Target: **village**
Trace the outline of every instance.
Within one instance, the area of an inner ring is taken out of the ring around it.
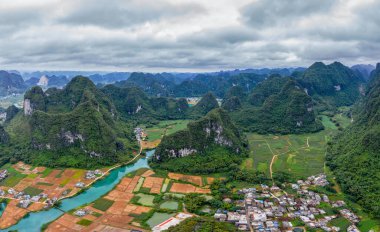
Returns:
[[[205,176],[196,176],[173,173],[158,174],[149,169],[141,169],[124,177],[114,190],[92,203],[67,212],[61,217],[49,224],[46,231],[64,231],[69,228],[75,231],[86,231],[121,228],[136,231],[163,231],[178,224],[189,217],[197,217],[197,214],[188,212],[182,198],[191,193],[195,193],[209,200],[213,198],[210,186],[216,178]],[[235,189],[241,200],[233,200],[225,197],[223,201],[234,206],[230,211],[215,208],[210,210],[209,206],[202,208],[202,212],[222,222],[227,222],[235,225],[239,231],[266,231],[270,232],[285,231],[293,231],[297,232],[313,230],[359,232],[357,225],[360,221],[359,217],[347,207],[346,203],[340,199],[332,199],[325,193],[318,191],[318,188],[328,186],[329,182],[325,174],[319,174],[291,184],[284,184],[280,187],[261,184],[251,188]],[[9,200],[7,206],[1,217],[0,228],[5,228],[16,223],[29,212],[42,210],[53,206],[58,201],[66,197],[72,196],[88,186],[107,172],[106,170],[77,170],[73,169],[57,170],[49,170],[43,167],[34,167],[20,162],[0,171],[0,182],[15,178],[15,171],[25,176],[16,181],[12,180],[14,187],[0,186],[0,198]],[[134,131],[137,139],[141,144],[148,137],[143,128],[137,127]],[[341,218],[351,223],[347,228],[343,229],[332,222]]]
[[[68,169],[62,170],[54,169],[50,169],[43,167],[35,167],[21,162],[12,165],[8,165],[5,169],[0,169],[0,200],[7,202],[6,206],[1,215],[0,228],[5,228],[16,223],[27,214],[30,212],[46,209],[54,206],[56,202],[67,197],[73,196],[89,185],[104,174],[104,170],[90,170]]]
[[[356,225],[360,221],[359,217],[350,210],[346,208],[345,202],[340,200],[336,201],[331,201],[327,195],[318,193],[308,189],[311,187],[319,186],[323,187],[329,184],[324,173],[319,175],[309,177],[306,181],[300,180],[290,186],[297,194],[290,194],[276,186],[261,185],[260,188],[247,188],[239,190],[239,194],[244,194],[244,200],[238,200],[233,203],[237,205],[238,210],[231,212],[220,210],[217,211],[214,216],[217,220],[229,222],[234,224],[242,231],[253,231],[257,232],[266,231],[270,232],[285,231],[304,231],[304,227],[312,229],[320,228],[324,231],[342,231],[340,227],[329,225],[331,221],[339,217],[345,217],[351,224],[347,229],[348,232],[360,232]],[[231,199],[225,199],[225,201],[231,201]]]
[[[313,229],[318,229],[329,232],[345,231],[352,232],[360,232],[356,225],[360,222],[359,217],[349,209],[343,200],[331,200],[327,194],[316,191],[319,187],[324,187],[330,185],[324,173],[290,184],[283,184],[281,188],[275,185],[271,187],[263,184],[250,188],[236,189],[236,193],[242,196],[239,201],[224,197],[224,202],[235,206],[233,211],[218,209],[211,214],[217,220],[234,224],[241,231],[269,232],[286,231],[293,231],[298,232]],[[79,230],[108,227],[120,227],[138,230],[146,222],[153,231],[162,231],[181,222],[187,218],[197,216],[181,210],[180,203],[171,199],[169,193],[182,198],[184,194],[195,193],[212,198],[209,186],[215,179],[210,177],[193,176],[174,173],[168,173],[166,177],[158,177],[152,170],[142,169],[129,177],[125,177],[116,189],[107,194],[103,199],[88,206],[78,208],[60,218],[50,225],[48,231],[73,227]],[[27,178],[20,180],[16,186],[8,188],[0,187],[0,198],[8,199],[9,203],[1,219],[3,228],[15,223],[29,212],[51,207],[58,201],[72,192],[77,192],[105,173],[101,170],[80,171],[81,175],[66,171],[62,173],[55,171],[43,177],[42,173],[32,182],[27,181],[28,185],[24,183]],[[22,162],[13,165],[13,168],[31,174],[41,173],[42,169],[35,170]],[[351,224],[344,230],[330,222],[343,218]],[[156,209],[153,220],[141,221],[137,215],[145,215]],[[2,181],[10,177],[8,170],[0,170],[0,177]],[[77,177],[65,184],[71,189],[63,188],[62,182],[65,178],[61,177]],[[165,201],[161,201],[157,207],[153,199],[159,199],[158,194],[164,194]],[[61,185],[49,187],[47,183],[54,183],[56,179]],[[159,212],[165,208],[173,213],[165,214]],[[44,191],[31,193],[37,187]],[[46,183],[46,189],[36,183]],[[122,220],[128,221],[128,225],[123,225]],[[91,226],[86,226],[82,223],[91,223]],[[19,191],[24,187],[25,191]]]

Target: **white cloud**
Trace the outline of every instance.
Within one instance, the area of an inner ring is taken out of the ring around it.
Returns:
[[[326,0],[316,1],[294,0],[253,0],[217,0],[213,1],[195,0],[132,0],[128,1],[106,0],[93,1],[89,0],[12,0],[0,5],[0,69],[28,69],[113,70],[146,71],[215,70],[232,68],[305,66],[320,60],[328,62],[338,60],[350,65],[359,62],[375,63],[379,58],[380,32],[379,0]]]

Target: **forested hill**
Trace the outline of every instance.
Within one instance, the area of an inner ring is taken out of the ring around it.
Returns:
[[[373,73],[373,78],[367,89],[363,100],[358,102],[353,124],[336,137],[330,145],[328,150],[327,161],[328,166],[332,169],[344,191],[350,194],[360,204],[366,209],[378,217],[380,216],[380,127],[380,65],[378,64],[376,69]]]
[[[245,156],[246,150],[244,140],[239,131],[232,122],[227,113],[223,110],[219,108],[211,111],[204,117],[195,122],[189,123],[187,129],[178,132],[163,138],[160,145],[157,148],[153,160],[152,166],[175,171],[194,173],[202,173],[224,171],[229,171],[241,161],[241,158]]]
[[[126,154],[138,149],[136,141],[134,141],[133,130],[120,120],[117,110],[109,98],[99,90],[95,86],[87,77],[75,77],[63,90],[50,89],[45,92],[39,87],[34,87],[25,94],[24,101],[24,111],[20,112],[5,124],[5,129],[9,132],[11,150],[10,155],[31,163],[50,166],[95,167],[101,165],[109,165],[130,158]]]
[[[0,124],[0,147],[3,143],[3,145],[8,143],[9,141],[9,136],[8,134]]]
[[[229,99],[225,99],[222,106],[231,111],[231,116],[235,123],[243,130],[248,131],[262,133],[279,133],[283,134],[315,132],[323,129],[321,122],[317,119],[312,98],[306,94],[302,86],[291,78],[287,78],[278,76],[273,76],[259,84],[245,100],[241,100],[243,96],[239,97],[235,96]],[[241,107],[234,107],[232,100],[244,106]]]
[[[307,90],[308,94],[315,98],[319,98],[329,105],[336,106],[352,105],[359,98],[360,92],[364,88],[365,79],[360,75],[359,75],[351,69],[338,62],[327,65],[321,62],[316,62],[307,69],[305,71],[301,76],[297,78],[301,85]]]
[[[212,93],[206,93],[195,106],[190,108],[185,98],[157,97],[147,96],[139,87],[117,87],[113,85],[107,85],[100,90],[112,100],[117,110],[124,119],[138,121],[138,123],[152,123],[158,120],[185,119],[198,119],[206,114],[211,110],[219,107],[218,103],[215,97]]]
[[[137,152],[139,148],[133,130],[135,126],[142,123],[146,125],[156,123],[161,120],[180,119],[199,119],[213,109],[219,107],[214,95],[210,93],[204,95],[196,106],[190,108],[185,98],[176,99],[165,97],[149,97],[140,89],[136,87],[119,88],[111,84],[100,89],[96,87],[92,81],[85,77],[78,76],[74,78],[62,89],[50,88],[44,92],[42,88],[38,86],[33,87],[25,93],[22,112],[14,106],[7,108],[7,115],[4,126],[0,128],[0,134],[2,147],[6,147],[2,160],[12,159],[21,160],[37,165],[92,168],[104,165],[109,165],[131,159],[133,152]]]
[[[187,117],[189,107],[186,99],[178,99],[162,97],[148,97],[140,88],[134,87],[126,87],[122,88],[112,85],[108,85],[100,90],[104,93],[110,98],[116,107],[118,111],[123,118],[127,120],[137,120],[141,123],[148,122],[152,122],[155,120],[182,119]]]

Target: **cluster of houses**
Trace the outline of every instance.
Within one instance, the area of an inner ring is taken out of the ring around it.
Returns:
[[[134,129],[134,131],[137,141],[141,141],[144,133],[142,128],[138,127]]]
[[[261,185],[259,189],[253,188],[248,188],[239,190],[238,194],[244,194],[244,200],[238,200],[234,202],[237,209],[233,212],[218,210],[214,216],[217,220],[233,223],[242,231],[266,231],[270,232],[285,231],[293,231],[297,226],[304,225],[309,228],[315,229],[319,228],[325,231],[339,231],[342,229],[336,226],[331,226],[330,221],[338,217],[342,216],[348,219],[352,224],[350,231],[355,232],[355,224],[359,222],[359,218],[352,211],[343,208],[345,205],[344,201],[331,201],[327,195],[314,192],[308,189],[312,186],[325,186],[329,184],[324,174],[310,177],[305,181],[300,180],[295,184],[290,184],[296,194],[289,194],[276,186]],[[332,213],[331,209],[328,213],[324,210],[337,208],[336,213]]]
[[[338,212],[340,212],[340,214],[354,224],[359,223],[360,220],[358,216],[356,215],[351,211],[347,209],[342,209]]]
[[[100,169],[99,171],[98,169],[93,171],[91,170],[87,171],[85,175],[85,179],[89,180],[94,179],[98,177],[103,175],[104,174]],[[80,188],[85,188],[86,186],[87,185],[83,182],[77,182],[75,185],[75,187]]]
[[[308,177],[307,180],[303,181],[304,180],[298,180],[297,183],[300,186],[308,186],[312,185],[319,186],[327,186],[329,183],[325,174],[318,174],[320,175],[312,176]]]
[[[135,137],[136,135],[136,140],[140,142],[141,141],[145,140],[147,136],[147,134],[143,131],[145,130],[139,127],[137,127],[134,129]]]
[[[85,175],[85,178],[88,179],[94,179],[98,176],[104,175],[103,174],[103,172],[102,171],[97,169],[97,170],[92,171],[92,170],[87,171]]]
[[[1,181],[8,177],[8,171],[6,170],[0,170],[0,181]]]
[[[43,193],[33,196],[28,195],[21,191],[22,192],[18,192],[12,188],[11,188],[6,191],[0,189],[0,197],[4,197],[11,198],[18,200],[19,200],[18,206],[21,208],[26,208],[31,204],[34,202],[38,202],[43,199],[46,199],[45,204],[46,202],[46,207],[48,207],[52,206],[57,199],[49,199],[47,194]]]

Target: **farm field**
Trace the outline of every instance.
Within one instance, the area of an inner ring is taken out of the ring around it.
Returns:
[[[165,209],[176,210],[178,207],[178,202],[174,201],[167,201],[163,203],[160,206],[160,208]]]
[[[105,228],[115,231],[124,230],[138,230],[142,231],[149,230],[181,212],[185,209],[183,199],[185,193],[197,192],[205,197],[205,199],[211,199],[209,186],[205,185],[212,183],[215,179],[214,177],[186,175],[175,173],[159,172],[157,173],[150,169],[142,168],[126,175],[115,188],[100,198],[89,204],[77,208],[66,213],[62,216],[48,225],[46,231],[68,230],[72,229],[75,231],[101,231]],[[77,214],[78,210],[86,215]]]
[[[145,127],[143,126],[141,127],[146,129],[144,130],[147,135],[147,139],[145,139],[149,142],[154,142],[161,139],[164,135],[169,135],[180,130],[185,129],[190,120],[165,120],[167,121],[162,121],[158,124],[153,127]]]
[[[46,200],[55,198],[58,199],[76,194],[76,193],[82,189],[75,187],[76,183],[81,182],[86,185],[91,183],[92,179],[86,179],[85,176],[86,170],[78,169],[53,169],[42,167],[35,167],[21,162],[14,164],[7,164],[0,168],[0,170],[7,170],[9,174],[7,178],[0,182],[0,188],[5,194],[0,198],[5,198],[9,200],[0,219],[0,228],[6,228],[16,223],[30,211],[38,211],[42,209],[46,206]],[[19,207],[20,199],[15,199],[13,191],[17,193],[22,192],[32,197],[39,195],[40,197],[38,201],[32,203],[26,208]]]
[[[152,228],[157,225],[175,215],[176,214],[160,213],[156,213],[158,212],[154,213],[152,217],[147,221],[147,224]]]
[[[138,203],[142,205],[149,206],[153,206],[154,204],[154,195],[149,195],[141,193],[134,195],[140,198],[138,199],[137,203]]]
[[[337,130],[338,128],[333,121],[339,122],[340,126],[347,126],[349,123],[349,119],[340,114],[331,118],[324,115],[321,116],[322,122],[326,129],[317,133],[295,135],[297,134],[285,135],[262,135],[253,133],[247,134],[250,148],[250,156],[242,163],[241,168],[244,169],[254,169],[263,172],[270,177],[276,172],[280,171],[287,172],[298,178],[302,178],[324,172],[325,155],[327,142]]]

